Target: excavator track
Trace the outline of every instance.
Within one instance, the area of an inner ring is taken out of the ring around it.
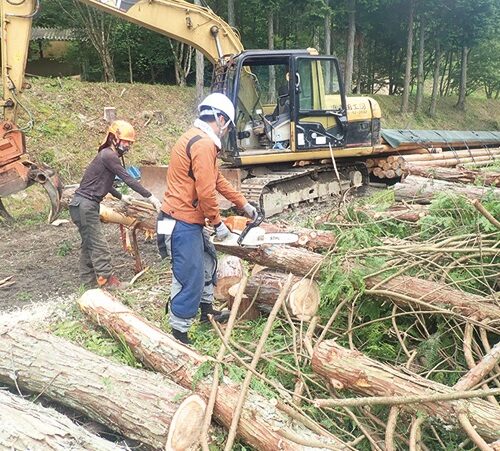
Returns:
[[[321,165],[286,169],[288,170],[276,170],[268,169],[261,173],[253,174],[241,182],[241,192],[249,201],[263,208],[267,217],[277,214],[292,206],[305,202],[324,201],[339,195],[352,187],[361,187],[368,184],[368,172],[366,167],[362,162],[349,164],[337,165],[338,175],[333,165]]]

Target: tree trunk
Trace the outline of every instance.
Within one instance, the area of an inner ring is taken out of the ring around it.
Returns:
[[[327,56],[331,55],[331,29],[332,25],[331,18],[331,13],[329,12],[325,15],[324,28],[324,54]],[[332,85],[332,77],[330,64],[325,64],[325,76],[328,93],[331,91]]]
[[[133,81],[133,69],[132,64],[131,49],[129,44],[127,47],[128,54],[128,58],[129,76],[129,81],[132,85]]]
[[[0,327],[0,382],[9,385],[15,384],[22,389],[43,395],[76,410],[126,436],[155,448],[163,448],[170,441],[180,444],[194,445],[198,440],[206,402],[197,396],[190,396],[189,391],[170,381],[164,376],[114,363],[61,339],[44,333],[32,331],[17,325],[14,329],[4,325]],[[184,399],[188,404],[180,403]]]
[[[276,98],[276,74],[274,65],[270,65],[268,68],[269,72],[268,98],[270,103],[275,102]],[[268,12],[268,48],[273,51],[274,48],[274,12],[271,8]]]
[[[228,0],[228,23],[231,27],[235,27],[236,26],[235,17],[235,0]]]
[[[117,451],[126,449],[89,432],[84,428],[74,423],[68,418],[54,410],[25,400],[6,391],[0,389],[0,448],[7,450],[43,450],[64,451],[68,450],[105,451]]]
[[[494,198],[500,199],[500,189],[496,188],[492,191],[491,188],[462,185],[455,183],[438,180],[433,180],[421,177],[411,175],[405,178],[404,183],[397,183],[394,187],[395,198],[399,201],[409,201],[417,203],[430,203],[434,197],[443,192],[466,196],[470,199],[481,199],[491,192]]]
[[[429,114],[431,117],[435,117],[436,113],[436,110],[438,94],[439,82],[440,72],[441,52],[441,48],[439,39],[436,39],[435,54],[435,62],[433,80],[433,84]]]
[[[78,301],[80,308],[96,322],[115,336],[126,342],[134,354],[149,367],[159,372],[164,373],[186,388],[192,389],[194,385],[196,390],[205,400],[209,397],[212,386],[211,378],[205,377],[200,380],[196,376],[202,364],[215,363],[212,359],[202,356],[192,349],[181,344],[154,326],[148,324],[138,315],[117,301],[109,294],[101,290],[88,290]],[[302,451],[304,447],[289,438],[293,436],[309,438],[319,443],[325,443],[325,438],[313,433],[278,410],[276,406],[257,393],[250,391],[245,402],[242,415],[238,425],[238,434],[245,442],[262,451],[274,451],[278,449]],[[215,418],[226,427],[230,427],[240,391],[240,384],[231,382],[225,378],[220,383],[214,409]],[[335,449],[345,449],[340,440],[328,443]]]
[[[215,286],[214,295],[216,299],[227,301],[231,298],[229,291],[231,287],[240,282],[243,276],[244,272],[242,261],[237,257],[225,255],[220,259],[218,260],[217,267],[217,285]]]
[[[462,169],[455,168],[425,167],[411,165],[406,168],[409,174],[417,176],[442,180],[452,182],[467,183],[475,185],[482,185],[498,187],[500,188],[500,172],[492,172],[476,170]]]
[[[195,55],[196,67],[196,104],[200,104],[204,97],[204,58],[203,53],[198,50],[197,49]],[[201,5],[201,0],[194,0],[194,4]]]
[[[425,29],[423,19],[421,19],[420,27],[419,40],[418,68],[417,73],[417,89],[415,105],[415,112],[419,111],[421,107],[423,98],[424,86],[425,79],[424,76],[424,60],[425,38]]]
[[[346,96],[347,95],[351,94],[352,90],[353,65],[354,59],[355,33],[356,35],[356,0],[348,0],[348,27],[347,46],[347,50],[345,68],[345,75],[344,80]]]
[[[314,351],[312,362],[313,371],[322,376],[328,381],[334,381],[336,387],[340,387],[367,396],[400,396],[432,394],[453,392],[453,388],[426,379],[416,374],[410,374],[408,370],[401,372],[392,366],[381,363],[368,357],[357,351],[352,351],[339,346],[333,339],[322,342]],[[478,433],[486,439],[495,440],[500,436],[500,409],[492,404],[481,399],[471,399],[469,400],[430,402],[414,404],[400,404],[402,408],[414,414],[425,413],[455,427],[459,426],[457,419],[459,413],[465,412]]]
[[[414,20],[415,0],[409,0],[409,4],[410,8],[409,10],[408,25],[407,42],[406,63],[404,82],[401,110],[402,113],[407,113],[408,111],[410,88],[411,73],[412,65],[413,43],[413,26]]]
[[[244,293],[247,298],[255,302],[259,310],[269,313],[273,307],[283,287],[288,275],[266,269],[258,272],[250,277],[247,282],[246,288]],[[317,313],[319,307],[320,297],[319,285],[314,280],[295,276],[288,298],[286,300],[287,306],[292,316],[305,321],[310,321]],[[230,293],[234,296],[237,291],[238,285],[231,287]]]
[[[237,246],[228,246],[215,243],[216,249],[227,254],[234,255],[257,264],[284,272],[291,272],[297,275],[303,276],[307,276],[314,270],[320,268],[324,258],[322,255],[300,248],[295,248],[288,246],[283,246],[263,245],[258,248],[252,248]]]
[[[465,46],[462,47],[461,68],[459,95],[457,105],[456,105],[458,109],[464,111],[465,109],[466,94],[467,86],[467,70],[469,49]]]

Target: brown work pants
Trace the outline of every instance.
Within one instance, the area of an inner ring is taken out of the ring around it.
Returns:
[[[112,273],[111,255],[106,241],[103,235],[99,214],[99,203],[85,198],[76,194],[69,204],[70,215],[72,220],[78,228],[81,238],[81,249],[79,270],[81,283],[90,287],[96,285],[96,277],[101,276],[107,279]]]

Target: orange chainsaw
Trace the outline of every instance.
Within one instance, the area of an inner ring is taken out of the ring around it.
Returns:
[[[242,216],[231,216],[222,220],[230,231],[230,235],[222,241],[213,240],[218,244],[226,246],[234,246],[257,247],[264,244],[289,244],[298,241],[298,235],[291,233],[268,233],[259,225],[264,221],[265,217],[261,211],[258,211],[258,214],[254,221]]]

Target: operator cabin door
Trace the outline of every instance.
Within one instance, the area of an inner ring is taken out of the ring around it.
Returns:
[[[336,58],[316,56],[294,57],[294,75],[293,100],[294,106],[292,119],[295,124],[295,143],[297,151],[315,150],[344,147],[347,127],[347,119],[345,95]]]

